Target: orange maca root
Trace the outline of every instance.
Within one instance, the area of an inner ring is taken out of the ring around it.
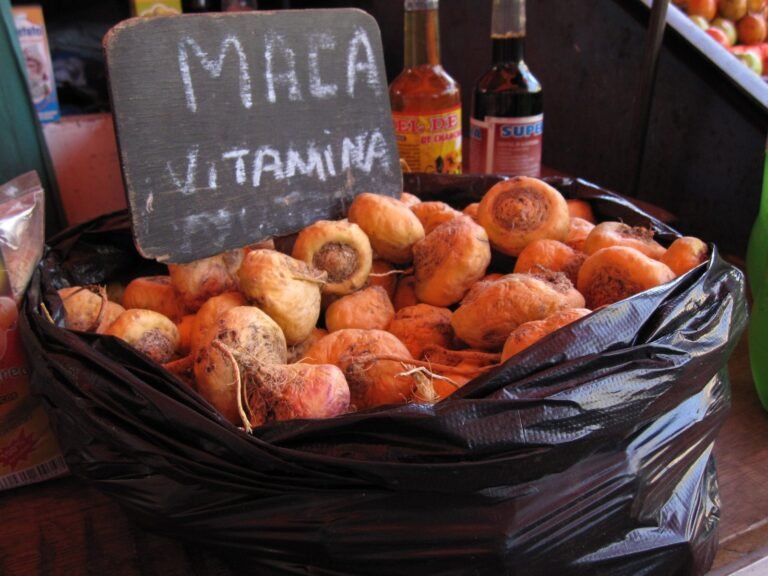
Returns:
[[[381,286],[370,286],[341,297],[330,304],[325,313],[325,325],[329,332],[347,328],[368,329],[386,329],[395,316],[395,311],[386,291]]]
[[[122,297],[122,303],[125,308],[137,308],[154,310],[177,322],[182,318],[182,308],[177,294],[171,283],[171,278],[167,274],[134,278],[126,285]]]
[[[421,199],[417,196],[413,194],[404,191],[399,195],[399,200],[405,204],[410,207],[420,203]]]
[[[331,333],[314,343],[306,352],[305,361],[314,364],[334,364],[342,370],[350,388],[352,407],[358,410],[391,404],[403,404],[411,398],[415,383],[412,377],[404,374],[408,369],[406,363],[413,359],[405,345],[391,333],[381,330],[343,329]]]
[[[414,274],[416,279],[415,294],[419,301],[438,306],[448,306],[459,301],[473,284],[484,276],[491,259],[491,250],[485,230],[468,216],[462,215],[440,225],[414,246]]]
[[[580,217],[571,217],[569,225],[569,229],[564,242],[575,250],[584,252],[583,246],[586,239],[594,227],[596,225]]]
[[[568,231],[570,218],[566,201],[559,191],[543,181],[536,178],[520,176],[494,184],[484,195],[480,202],[477,218],[479,222],[486,230],[492,246],[504,254],[517,256],[528,243],[539,238],[548,238],[563,241],[566,237]]]
[[[568,210],[571,218],[577,217],[585,220],[591,223],[595,223],[596,221],[591,205],[587,201],[580,199],[567,199]]]
[[[372,267],[365,285],[368,286],[380,286],[385,289],[390,299],[394,300],[398,282],[398,278],[405,273],[401,270],[394,268],[396,267],[385,260],[377,258],[372,261]]]
[[[235,307],[247,305],[247,301],[244,295],[238,291],[230,291],[209,298],[200,308],[194,317],[189,338],[190,342],[190,353],[194,355],[203,344],[210,329],[216,322],[219,316],[229,309]]]
[[[433,306],[428,304],[422,303],[402,308],[396,312],[394,319],[389,324],[388,330],[400,339],[406,346],[414,358],[420,359],[425,348],[434,345],[439,345],[447,348],[453,344],[454,336],[451,320],[452,312],[449,308]]]
[[[562,286],[544,277],[526,273],[513,273],[491,282],[479,282],[472,287],[452,317],[452,323],[456,336],[474,348],[484,350],[500,350],[511,331],[524,322],[541,319],[563,308],[584,306],[583,296],[578,303],[574,296],[575,291],[563,274],[559,276]]]
[[[441,224],[460,216],[463,214],[446,203],[441,201],[426,201],[411,206],[411,209],[420,221],[424,229],[425,234],[429,234],[435,228]]]
[[[393,298],[392,298],[394,307],[396,311],[406,307],[420,303],[415,292],[416,277],[412,274],[408,274],[399,278]]]
[[[462,211],[465,215],[470,216],[473,220],[477,221],[477,215],[479,208],[479,202],[473,202],[466,206]]]
[[[650,257],[658,260],[665,253],[665,248],[653,239],[654,233],[652,229],[639,226],[631,226],[622,222],[610,221],[604,221],[595,226],[584,241],[583,247],[584,253],[591,254],[603,248],[611,246],[628,246],[636,249]]]
[[[703,262],[707,259],[709,250],[707,244],[698,238],[689,236],[684,236],[674,240],[661,257],[660,260],[671,268],[676,275],[682,275]]]
[[[563,242],[550,239],[538,239],[529,243],[521,252],[516,261],[513,272],[535,272],[541,270],[550,270],[556,272],[563,272],[574,285],[577,279],[578,271],[586,257],[584,253],[575,250]]]
[[[537,342],[552,332],[585,316],[591,312],[588,308],[568,308],[558,311],[544,319],[525,322],[514,329],[507,338],[502,349],[501,360],[503,362]]]
[[[635,248],[627,246],[610,246],[595,252],[586,259],[579,272],[577,288],[584,296],[588,308],[595,309],[621,300],[674,279],[675,273],[665,264],[648,256]]]

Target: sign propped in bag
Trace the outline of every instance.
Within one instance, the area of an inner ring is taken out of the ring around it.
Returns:
[[[144,256],[167,262],[186,262],[275,236],[288,235],[319,219],[342,218],[353,197],[364,191],[396,196],[402,191],[402,178],[392,125],[379,29],[372,16],[355,9],[314,10],[205,14],[128,20],[115,26],[105,38],[111,97],[122,170],[137,248]]]

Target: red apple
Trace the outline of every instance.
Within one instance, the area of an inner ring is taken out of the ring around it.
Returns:
[[[713,27],[710,27],[705,30],[706,35],[707,34],[723,47],[727,49],[731,47],[731,46],[725,33],[721,29]]]
[[[726,35],[728,39],[730,45],[736,44],[737,40],[737,32],[735,23],[731,20],[726,19],[721,17],[717,17],[711,22],[711,26],[721,29]]]
[[[709,26],[709,21],[705,17],[698,15],[690,15],[689,18],[696,26],[705,31]]]
[[[743,44],[754,45],[762,43],[766,38],[767,29],[765,17],[761,14],[748,14],[736,22],[738,41]]]
[[[763,63],[761,58],[756,54],[752,51],[746,51],[735,55],[737,58],[758,75],[762,75],[763,71]]]

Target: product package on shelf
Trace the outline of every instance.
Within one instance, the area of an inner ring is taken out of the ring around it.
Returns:
[[[44,193],[36,173],[30,172],[0,186],[0,490],[34,483],[65,474],[67,470],[56,439],[49,425],[48,416],[38,397],[33,396],[30,389],[30,360],[22,344],[18,328],[18,304],[22,298],[27,285],[43,251],[44,235]]]
[[[381,575],[423,573],[434,576],[462,574],[591,575],[703,574],[711,565],[717,546],[719,495],[712,448],[731,401],[726,363],[747,322],[744,274],[723,260],[713,245],[707,261],[667,283],[602,308],[542,340],[438,402],[379,407],[322,420],[295,420],[256,426],[250,434],[228,421],[181,379],[116,338],[64,329],[59,288],[69,285],[105,284],[152,272],[156,263],[141,258],[134,247],[128,214],[120,211],[72,228],[51,239],[27,293],[21,321],[25,344],[35,359],[32,388],[45,400],[72,473],[113,498],[153,531],[203,545],[269,574]],[[670,242],[679,233],[621,197],[581,180],[549,179],[566,198],[583,198],[599,217],[652,227],[661,242]],[[461,208],[478,199],[492,181],[491,177],[409,175],[405,188],[425,199],[440,199]]]
[[[45,24],[42,7],[38,5],[13,7],[14,20],[27,71],[27,81],[31,97],[41,123],[58,121],[61,117],[52,61]]]

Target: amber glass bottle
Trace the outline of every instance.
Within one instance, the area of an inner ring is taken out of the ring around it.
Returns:
[[[543,99],[542,86],[527,66],[524,59],[524,48],[526,33],[525,0],[493,0],[491,39],[493,60],[491,68],[481,76],[474,87],[470,120],[469,171],[476,173],[491,173],[539,176],[541,171],[542,138],[543,134]]]
[[[439,31],[438,0],[405,0],[404,35],[404,69],[391,83],[389,90],[395,133],[400,156],[410,170],[417,172],[462,173],[462,135],[460,86],[441,66]]]

